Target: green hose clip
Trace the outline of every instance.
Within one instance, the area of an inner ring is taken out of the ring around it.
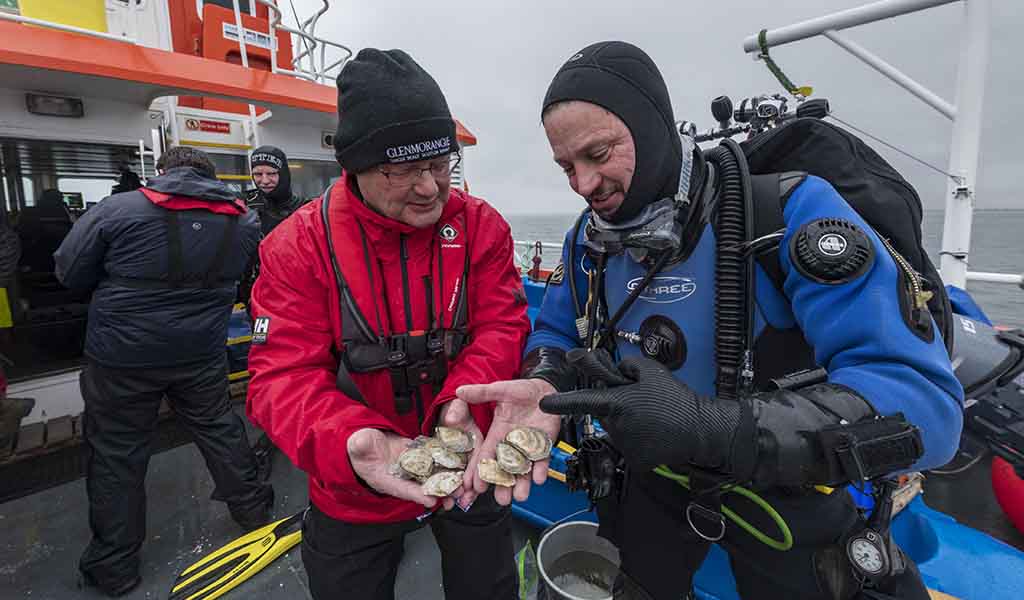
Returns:
[[[775,523],[782,535],[782,541],[770,537],[755,527],[728,507],[723,504],[720,510],[724,515],[760,542],[778,551],[787,551],[793,547],[793,539],[791,531],[783,518],[769,503],[756,493],[744,487],[736,485],[728,485],[722,488],[724,493],[734,493],[745,497],[764,511]],[[688,476],[675,473],[665,465],[661,465],[654,469],[655,473],[676,482],[688,490],[690,489],[690,480]]]
[[[762,29],[758,35],[758,43],[760,51],[758,58],[762,59],[767,67],[787,92],[788,92],[800,101],[811,95],[814,89],[809,86],[796,86],[786,75],[772,58],[770,55],[766,37],[767,29]]]

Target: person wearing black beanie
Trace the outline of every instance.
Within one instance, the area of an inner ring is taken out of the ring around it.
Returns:
[[[962,389],[954,376],[946,349],[926,310],[917,322],[904,315],[915,299],[883,241],[826,180],[799,172],[749,175],[742,147],[728,143],[704,157],[692,137],[677,132],[667,86],[651,57],[630,43],[612,41],[590,45],[570,57],[556,72],[542,103],[542,123],[556,163],[588,206],[566,235],[561,263],[550,277],[525,350],[521,379],[459,389],[458,397],[470,404],[497,403],[503,418],[557,431],[560,426],[595,417],[602,427],[565,428],[577,449],[566,483],[586,490],[600,520],[598,534],[618,546],[620,562],[612,597],[672,600],[692,596],[693,577],[715,540],[728,552],[739,596],[746,599],[855,600],[878,597],[925,600],[929,595],[916,568],[888,536],[887,510],[866,524],[842,486],[872,480],[878,484],[895,473],[939,467],[954,454],[960,434]],[[737,485],[752,487],[779,517],[775,522],[754,505],[722,492]],[[514,497],[528,501],[530,481]],[[493,448],[498,442],[489,435],[482,448]],[[776,539],[784,521],[787,541]]]
[[[337,161],[349,174],[359,174],[381,164],[398,164],[427,160],[457,151],[456,128],[446,100],[436,81],[404,51],[367,48],[346,64],[338,79],[339,122],[334,139]]]
[[[469,407],[454,391],[465,384],[484,384],[518,375],[522,348],[530,328],[522,279],[517,269],[510,227],[493,207],[452,184],[452,174],[460,159],[455,121],[435,79],[405,51],[364,48],[345,65],[338,77],[338,124],[333,146],[344,173],[323,194],[282,223],[260,246],[261,273],[252,292],[253,342],[249,356],[248,414],[309,477],[310,506],[303,519],[302,557],[312,599],[392,599],[405,536],[429,524],[441,552],[444,595],[450,600],[518,599],[510,509],[495,500],[501,493],[511,496],[512,489],[475,491],[475,444],[436,459],[451,467],[427,479],[412,466],[433,470],[433,457],[420,442],[443,427],[465,433],[468,440],[482,440],[484,432],[501,430],[502,436],[519,424],[497,420],[492,407]]]
[[[261,227],[264,236],[268,235],[277,225],[309,200],[293,195],[290,169],[287,156],[281,149],[273,146],[265,145],[254,150],[250,157],[250,172],[255,189],[249,191],[247,198],[247,205],[259,212]]]

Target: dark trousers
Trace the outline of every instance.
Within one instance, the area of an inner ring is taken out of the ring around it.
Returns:
[[[216,485],[212,498],[226,501],[233,511],[253,511],[273,500],[273,489],[259,481],[255,461],[241,420],[231,409],[227,389],[226,363],[214,361],[197,366],[151,369],[119,369],[105,367],[89,360],[81,374],[80,386],[85,405],[84,436],[87,447],[87,489],[92,540],[80,559],[79,569],[101,585],[115,587],[138,576],[139,552],[145,536],[146,518],[145,514],[146,496],[144,484],[161,402],[165,396],[180,422],[192,433]]]
[[[762,497],[778,511],[793,533],[794,545],[789,551],[778,551],[762,543],[727,518],[724,538],[719,543],[729,555],[739,594],[745,600],[847,600],[864,597],[846,556],[845,541],[863,525],[863,521],[846,491],[837,490],[830,495],[815,493],[760,493]],[[631,476],[620,499],[599,502],[600,534],[614,542],[620,549],[623,575],[617,583],[616,599],[643,600],[680,600],[690,590],[694,573],[704,560],[711,544],[697,535],[687,521],[686,510],[691,498],[690,493],[676,483],[653,474]],[[929,596],[915,564],[908,559],[908,568],[902,576],[893,578],[880,590],[893,599],[928,600]],[[764,511],[747,500],[734,494],[725,494],[723,503],[773,539],[781,539],[781,533]],[[694,524],[709,537],[716,537],[720,530],[719,523],[694,514]]]
[[[468,512],[464,513],[457,507],[447,512],[440,511],[421,522],[414,521],[386,524],[351,524],[331,518],[312,505],[306,516],[303,529],[302,560],[309,579],[310,590],[313,600],[339,600],[346,598],[365,600],[393,600],[396,575],[402,557],[404,536],[429,523],[441,552],[443,585],[446,600],[515,600],[518,596],[518,581],[514,564],[510,509],[495,504],[491,493],[479,497]]]

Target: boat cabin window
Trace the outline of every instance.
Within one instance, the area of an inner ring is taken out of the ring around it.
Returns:
[[[335,162],[311,160],[288,160],[292,179],[292,190],[294,195],[307,199],[320,196],[327,186],[341,175],[340,166]]]
[[[334,161],[289,159],[289,168],[291,175],[292,193],[302,198],[310,199],[319,196],[329,184],[341,175],[340,166]],[[211,153],[209,154],[217,169],[218,177],[227,185],[241,194],[255,187],[252,181],[247,156],[239,154]]]
[[[128,170],[142,176],[137,147],[35,140],[0,139],[0,167],[4,183],[0,213],[0,285],[5,291],[0,293],[0,351],[12,364],[5,369],[9,380],[14,381],[79,367],[82,360],[86,321],[91,293],[68,290],[55,278],[53,255],[78,218],[109,194],[123,171]],[[152,165],[148,163],[146,176],[152,176]]]

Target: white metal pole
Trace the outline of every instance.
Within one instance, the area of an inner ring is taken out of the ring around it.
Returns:
[[[276,28],[282,18],[279,10],[273,3],[260,2],[268,8],[268,34],[270,38],[271,50],[270,48],[271,64],[271,73],[278,73],[277,57],[278,47],[276,32]]]
[[[162,137],[159,129],[151,129],[151,137],[152,151],[154,163],[154,167],[161,157],[163,152],[162,143]]]
[[[964,0],[965,19],[961,29],[961,49],[958,68],[956,101],[957,117],[954,121],[950,151],[949,172],[959,177],[959,182],[950,182],[946,199],[940,268],[944,283],[965,288],[975,193],[976,188],[983,104],[987,69],[989,40],[990,0]]]
[[[865,48],[834,30],[824,31],[823,35],[873,68],[953,121],[956,116],[956,108],[936,94]]]
[[[994,283],[1004,283],[1015,284],[1020,286],[1024,286],[1024,275],[1018,274],[1011,274],[987,272],[981,272],[967,271],[967,281],[978,281]]]
[[[248,69],[249,67],[246,48],[245,31],[241,17],[240,6],[238,0],[233,0],[234,11],[241,58],[243,68]],[[250,121],[253,146],[256,147],[260,146],[259,136],[256,121],[255,107],[251,102],[248,106]]]
[[[145,166],[145,160],[146,152],[144,144],[144,140],[140,139],[139,142],[140,168],[140,179],[144,185],[147,181]],[[155,171],[155,158],[154,160],[154,173]]]
[[[166,97],[169,116],[170,120],[171,146],[179,146],[181,143],[181,135],[178,120],[177,110],[178,96],[169,96]]]
[[[840,30],[955,2],[961,0],[884,0],[857,7],[766,32],[766,41],[769,46],[776,46],[816,36],[828,30]],[[745,38],[743,45],[744,51],[748,53],[759,51],[758,34]]]

